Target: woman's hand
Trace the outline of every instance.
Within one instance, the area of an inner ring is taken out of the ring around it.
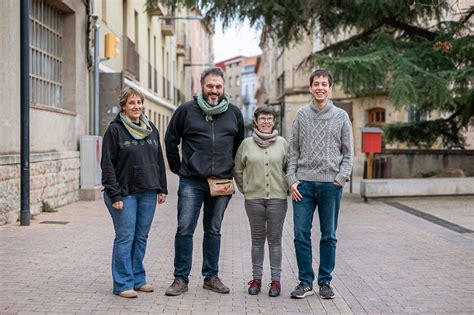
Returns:
[[[113,209],[114,208],[118,210],[122,210],[123,208],[123,201],[118,201],[112,204]]]
[[[162,204],[166,201],[166,197],[167,195],[163,193],[159,193],[157,196],[158,204]]]
[[[301,181],[298,181],[293,184],[292,184],[290,188],[290,192],[294,201],[301,201],[303,198],[301,194],[300,193],[297,188],[300,182]]]

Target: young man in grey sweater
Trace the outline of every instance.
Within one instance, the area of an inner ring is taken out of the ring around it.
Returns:
[[[326,69],[318,69],[311,74],[309,90],[313,97],[313,101],[299,110],[293,124],[288,150],[288,164],[286,177],[293,200],[295,246],[300,282],[291,294],[292,298],[303,298],[314,293],[313,289],[314,275],[312,264],[312,254],[311,231],[314,213],[317,206],[321,233],[320,246],[320,261],[317,281],[320,297],[328,299],[334,298],[334,293],[330,283],[332,279],[331,273],[334,269],[336,252],[336,232],[340,203],[344,184],[348,181],[352,169],[353,157],[353,142],[352,127],[348,114],[343,110],[335,106],[329,98],[333,82],[331,74]]]

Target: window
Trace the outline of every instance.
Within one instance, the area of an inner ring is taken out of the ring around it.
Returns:
[[[136,11],[134,11],[134,38],[136,50],[138,51],[139,47],[139,23],[138,12]]]
[[[285,75],[284,73],[279,77],[277,79],[277,95],[279,96],[283,94],[284,93],[285,81]]]
[[[162,127],[163,133],[166,129],[165,122],[165,117],[163,114],[162,119]]]
[[[102,19],[105,22],[107,22],[107,1],[102,1],[101,13]]]
[[[240,76],[237,75],[235,79],[235,84],[238,86],[240,86]]]
[[[157,66],[158,68],[157,61],[157,41],[156,36],[153,36],[154,39],[153,48],[154,53],[153,54],[154,64],[153,62],[154,82],[154,92],[157,93],[158,93],[158,82],[157,84],[158,79]]]
[[[63,66],[63,28],[64,18],[62,13],[54,8],[48,5],[46,0],[30,1],[30,102],[38,104],[47,105],[55,107],[61,107],[63,102],[63,78],[62,74]]]
[[[368,111],[368,124],[371,126],[381,126],[384,122],[385,124],[385,109],[383,108],[373,108]]]
[[[151,31],[149,27],[147,30],[147,35],[148,53],[148,87],[151,91],[152,87],[152,81],[153,75],[152,71],[151,58],[152,53],[151,36]],[[137,49],[138,51],[138,46]]]
[[[158,114],[158,118],[157,123],[156,125],[161,135],[162,134],[163,134],[161,127],[161,114]]]
[[[228,80],[228,86],[231,87],[232,85],[232,77],[229,77]]]
[[[429,120],[430,116],[428,111],[424,110],[417,109],[417,106],[414,104],[410,104],[412,105],[407,106],[408,122],[420,122]]]

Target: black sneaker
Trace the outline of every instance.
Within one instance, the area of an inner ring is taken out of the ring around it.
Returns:
[[[319,294],[322,299],[332,299],[336,296],[335,295],[331,286],[330,285],[330,281],[322,281],[319,285]]]
[[[313,295],[314,293],[313,289],[310,287],[302,283],[299,283],[294,290],[291,294],[290,293],[291,298],[300,298],[298,299],[304,298],[307,296]]]

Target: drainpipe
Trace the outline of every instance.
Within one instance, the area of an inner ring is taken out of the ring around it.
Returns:
[[[94,31],[94,114],[93,135],[99,135],[99,65],[100,61],[99,48],[99,31],[100,25],[97,12],[97,0],[93,0],[93,9],[92,18],[94,22],[92,26]]]
[[[30,178],[29,157],[30,153],[29,140],[29,102],[30,104],[29,95],[29,0],[21,0],[20,7],[20,63],[21,117],[20,131],[21,143],[21,198],[20,221],[20,226],[30,226]]]

